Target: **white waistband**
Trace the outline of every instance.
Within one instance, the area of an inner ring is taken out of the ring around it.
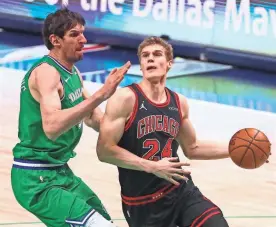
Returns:
[[[33,168],[38,167],[55,167],[62,166],[65,164],[58,164],[42,163],[35,163],[27,162],[13,161],[13,164],[18,166],[27,167],[35,167]]]

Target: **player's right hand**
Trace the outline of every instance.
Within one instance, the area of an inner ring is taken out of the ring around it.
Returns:
[[[104,94],[104,98],[107,99],[113,95],[117,88],[117,87],[123,79],[125,74],[126,74],[131,65],[130,61],[127,62],[127,63],[122,66],[123,67],[113,69],[108,76],[103,87],[102,87]]]
[[[176,157],[172,157],[174,158],[164,158],[161,160],[153,163],[153,165],[151,173],[152,173],[157,176],[157,177],[162,178],[172,183],[173,184],[177,185],[181,184],[175,180],[183,180],[188,181],[188,178],[185,176],[183,175],[189,175],[191,172],[187,170],[182,169],[181,167],[184,166],[190,166],[190,164],[185,162],[179,162],[179,159]]]

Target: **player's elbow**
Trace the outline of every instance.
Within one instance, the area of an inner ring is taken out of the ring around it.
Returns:
[[[197,158],[196,149],[197,151],[197,146],[191,146],[189,147],[185,147],[187,148],[183,149],[184,155],[190,160],[196,160]]]
[[[100,125],[100,121],[96,120],[92,120],[92,119],[87,117],[87,118],[84,119],[84,121],[85,125],[91,128],[92,128],[97,132],[99,132]]]
[[[186,157],[187,158],[190,160],[192,160],[196,159],[196,156],[192,153],[194,152],[186,152],[184,153]]]
[[[48,130],[44,130],[46,136],[49,140],[54,141],[58,138],[58,135],[57,134],[52,132]]]
[[[58,130],[55,124],[52,124],[48,122],[47,122],[43,124],[43,129],[46,136],[49,140],[55,141],[58,137],[59,135]]]
[[[98,140],[96,148],[96,151],[98,159],[102,162],[107,162],[108,157],[107,152],[107,147],[108,147],[106,143],[105,144],[102,140]]]

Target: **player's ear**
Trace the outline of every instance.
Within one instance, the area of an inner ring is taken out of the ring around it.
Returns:
[[[60,46],[60,41],[59,37],[53,34],[52,33],[49,37],[49,39],[53,46]]]
[[[173,62],[172,60],[169,60],[168,63],[167,71],[169,71],[171,69]]]

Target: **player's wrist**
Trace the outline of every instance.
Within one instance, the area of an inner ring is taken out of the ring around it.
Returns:
[[[155,162],[144,159],[142,159],[140,163],[143,171],[147,172],[148,173],[154,173],[156,168],[155,169],[156,164]]]
[[[95,98],[101,102],[106,101],[108,99],[107,94],[107,93],[104,88],[102,88],[98,90],[95,94]]]

